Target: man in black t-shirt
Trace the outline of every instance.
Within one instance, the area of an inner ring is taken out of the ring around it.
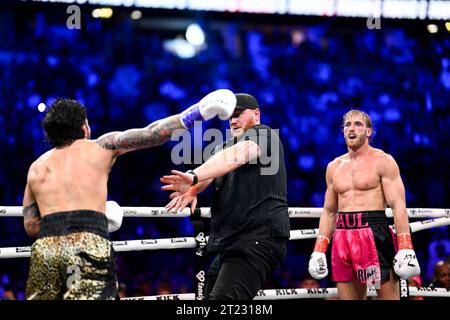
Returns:
[[[276,131],[265,125],[260,124],[260,111],[258,103],[254,97],[248,94],[236,94],[237,102],[236,108],[230,119],[231,130],[233,137],[216,150],[213,156],[201,166],[185,173],[172,171],[173,175],[163,177],[161,181],[165,183],[164,190],[173,190],[172,201],[165,207],[170,211],[178,212],[191,203],[193,209],[196,204],[196,195],[212,183],[214,188],[211,209],[211,224],[207,252],[216,256],[208,272],[205,298],[212,300],[252,300],[267,278],[281,265],[286,253],[286,242],[290,235],[290,228],[288,212],[286,171],[284,161],[284,149]]]

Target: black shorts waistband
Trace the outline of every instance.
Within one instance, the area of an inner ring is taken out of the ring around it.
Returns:
[[[38,238],[53,236],[62,236],[79,232],[88,232],[96,234],[107,239],[108,239],[108,222],[106,216],[100,212],[89,210],[73,210],[75,211],[58,212],[47,215],[43,217],[40,223],[40,230]]]
[[[345,212],[338,212],[337,218],[336,229],[351,229],[366,228],[372,226],[380,226],[389,225],[388,219],[384,210],[377,210],[375,211],[367,211]]]

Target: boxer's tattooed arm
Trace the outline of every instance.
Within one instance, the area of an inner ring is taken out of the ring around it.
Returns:
[[[36,237],[39,232],[40,228],[40,219],[41,221],[40,212],[36,202],[35,202],[30,205],[25,207],[24,206],[22,212],[24,219],[24,227],[27,233],[30,237]]]
[[[173,116],[157,121],[142,129],[132,129],[122,132],[113,132],[106,134],[98,139],[97,138],[97,143],[102,147],[109,150],[129,150],[146,148],[160,145],[169,140],[173,132],[178,129],[183,129],[183,127],[178,116]]]

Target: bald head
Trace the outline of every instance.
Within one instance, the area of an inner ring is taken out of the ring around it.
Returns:
[[[435,265],[434,272],[434,277],[435,281],[434,281],[436,286],[441,287],[448,289],[450,288],[450,264],[444,261],[440,261]]]

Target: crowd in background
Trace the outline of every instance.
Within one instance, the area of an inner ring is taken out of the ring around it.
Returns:
[[[261,105],[262,122],[278,130],[285,149],[286,167],[288,174],[288,201],[290,207],[321,207],[325,190],[326,164],[346,151],[341,129],[342,115],[351,108],[363,109],[372,117],[376,132],[372,145],[393,155],[399,165],[406,190],[407,206],[411,208],[447,208],[450,191],[449,161],[450,119],[450,38],[418,32],[417,28],[385,24],[381,30],[368,30],[364,23],[335,26],[325,19],[315,24],[301,24],[282,27],[275,24],[255,25],[228,20],[218,29],[210,19],[201,21],[206,33],[207,46],[194,58],[182,59],[165,50],[163,44],[169,32],[139,28],[129,19],[106,22],[86,17],[81,30],[68,30],[62,21],[55,21],[44,10],[24,15],[12,10],[0,14],[0,205],[21,205],[28,166],[48,148],[40,124],[44,114],[38,111],[37,105],[42,102],[48,106],[57,96],[77,99],[86,106],[93,138],[107,132],[145,126],[157,119],[180,112],[212,90],[225,88],[254,95]],[[143,251],[116,254],[121,296],[133,296],[192,292],[194,253],[190,248],[166,251]],[[195,165],[176,165],[170,160],[175,141],[162,146],[128,154],[118,159],[110,175],[109,198],[124,206],[165,206],[169,193],[160,190],[159,178],[173,169],[188,170]],[[148,239],[192,236],[193,230],[189,218],[125,218],[122,228],[110,236],[112,240]],[[422,269],[422,284],[427,285],[436,280],[435,266],[450,256],[449,227],[442,227],[413,234],[413,241]],[[305,285],[308,259],[314,244],[313,240],[290,241],[285,263],[267,284],[265,288],[293,288]],[[23,299],[28,266],[27,259],[2,259],[0,263],[0,297]],[[2,217],[0,223],[0,247],[32,245],[33,240],[26,236],[21,219]],[[318,219],[291,219],[292,230],[317,227]],[[215,120],[203,125],[203,129],[219,127],[224,133],[229,123]],[[210,191],[199,197],[199,207],[210,206]],[[323,287],[335,286],[328,278],[317,284]],[[446,278],[440,285],[449,287],[448,259]],[[202,148],[206,144],[195,140],[192,148]]]

